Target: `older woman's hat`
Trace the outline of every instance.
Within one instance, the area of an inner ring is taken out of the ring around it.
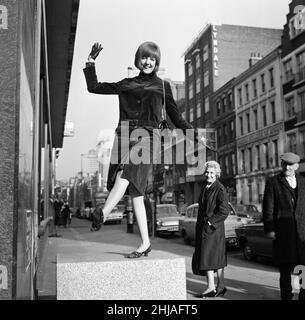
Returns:
[[[291,152],[287,152],[287,153],[282,154],[280,158],[283,161],[289,164],[293,164],[301,162],[300,161],[300,157],[297,155]]]

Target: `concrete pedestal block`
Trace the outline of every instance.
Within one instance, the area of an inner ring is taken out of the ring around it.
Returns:
[[[166,252],[153,250],[148,257],[143,257],[136,259],[126,259],[123,254],[111,252],[94,254],[90,253],[84,254],[75,254],[71,255],[67,254],[57,256],[57,299],[60,300],[186,300],[186,280],[185,259],[179,256],[170,254]]]

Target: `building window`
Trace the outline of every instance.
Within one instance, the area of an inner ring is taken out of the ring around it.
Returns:
[[[299,107],[300,111],[298,113],[298,122],[303,122],[305,119],[305,91],[300,94],[299,93],[300,109]]]
[[[201,116],[201,105],[200,101],[198,102],[197,103],[197,118],[200,118]]]
[[[209,50],[207,49],[209,49],[208,45],[205,45],[203,49],[203,61],[204,61],[208,60],[209,56]]]
[[[222,99],[222,103],[223,113],[227,112],[226,111],[226,97],[223,97]]]
[[[223,134],[224,138],[224,142],[225,144],[228,138],[227,126],[225,123],[223,126]]]
[[[209,97],[206,97],[205,100],[205,113],[208,113],[210,110],[210,106]]]
[[[207,72],[204,72],[204,87],[207,87],[209,84],[209,71],[205,71]]]
[[[190,83],[189,88],[189,99],[192,99],[194,95],[193,90],[193,83]]]
[[[217,116],[219,116],[221,111],[221,103],[219,99],[216,103],[216,108]]]
[[[301,136],[301,140],[303,141],[301,141],[303,148],[303,158],[305,158],[305,131],[301,131],[303,132],[300,132]]]
[[[295,112],[294,101],[294,97],[292,97],[294,96],[290,97],[285,100],[286,108],[287,115],[288,119],[294,117],[296,113]]]
[[[193,122],[194,118],[194,111],[193,107],[190,108],[189,117],[189,121],[192,122]]]
[[[288,143],[289,151],[295,153],[297,153],[296,135],[296,134],[297,133],[295,133],[287,135],[288,139]]]
[[[229,175],[229,158],[227,154],[225,157],[225,171],[226,175]]]
[[[247,123],[247,128],[249,134],[251,130],[250,129],[250,115],[248,112],[246,115]]]
[[[264,143],[264,151],[265,155],[266,169],[270,168],[269,167],[269,154],[268,143]]]
[[[249,169],[251,173],[253,170],[253,166],[252,153],[252,149],[250,148],[248,148],[249,162]]]
[[[269,69],[270,84],[270,88],[273,88],[274,86],[274,69],[272,68]]]
[[[188,74],[189,78],[193,73],[193,70],[192,63],[189,63],[188,66]]]
[[[265,75],[263,74],[261,74],[261,89],[262,93],[264,93],[266,89],[265,79]]]
[[[199,75],[196,80],[196,93],[200,93],[200,89],[201,83],[200,75]]]
[[[235,121],[233,120],[231,121],[230,122],[230,138],[233,139],[234,137],[234,127]]]
[[[274,161],[275,167],[278,167],[279,165],[278,148],[278,142],[277,140],[273,140],[274,157]]]
[[[297,82],[301,81],[305,79],[305,51],[302,52],[296,56],[297,64]]]
[[[241,154],[242,160],[241,169],[242,173],[245,173],[245,151],[243,150],[241,150]]]
[[[228,96],[228,109],[231,109],[233,106],[233,95],[231,91]]]
[[[222,145],[222,136],[221,131],[222,131],[220,127],[218,127],[217,130],[218,142],[219,146]]]
[[[246,102],[249,102],[249,85],[247,84],[246,83],[245,88]]]
[[[236,168],[235,155],[233,152],[231,155],[232,167],[232,172],[234,176],[236,173]]]
[[[272,119],[272,123],[275,123],[276,121],[276,117],[275,102],[273,101],[269,104],[271,104],[271,109]]]
[[[196,58],[195,56],[196,62],[196,69],[199,69],[200,67],[200,54],[196,54]]]
[[[287,82],[293,79],[293,73],[292,64],[292,60],[290,59],[285,62],[284,63],[284,81]]]
[[[257,97],[257,83],[256,79],[254,79],[252,80],[253,90],[253,96],[254,98]]]
[[[240,127],[240,133],[242,137],[244,133],[243,128],[243,117],[241,116],[239,117]]]
[[[263,120],[263,125],[264,127],[267,126],[267,117],[266,110],[266,106],[262,106],[262,110]]]
[[[238,96],[239,106],[243,105],[242,104],[242,90],[240,87],[238,90]]]
[[[250,182],[248,185],[249,199],[249,203],[252,203],[253,199],[251,198],[253,198],[253,194],[252,185]]]
[[[258,114],[257,109],[254,109],[253,112],[254,116],[254,120],[255,130],[258,130]]]
[[[257,164],[257,170],[260,170],[261,168],[260,153],[260,147],[258,144],[256,147]]]

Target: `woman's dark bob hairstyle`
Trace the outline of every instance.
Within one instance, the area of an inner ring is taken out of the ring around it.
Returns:
[[[151,42],[143,42],[139,47],[135,55],[135,59],[134,63],[137,68],[140,69],[140,59],[144,57],[151,57],[156,59],[156,66],[154,70],[155,71],[157,72],[159,68],[160,64],[161,54],[159,47],[155,43]]]

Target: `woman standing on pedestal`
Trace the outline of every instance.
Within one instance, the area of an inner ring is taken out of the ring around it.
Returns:
[[[126,78],[118,82],[98,82],[96,74],[94,61],[102,49],[101,45],[97,43],[94,44],[84,71],[89,92],[99,94],[106,94],[119,95],[119,123],[116,129],[116,137],[112,151],[111,160],[108,176],[107,188],[110,192],[103,210],[104,222],[109,214],[125,193],[127,189],[131,197],[141,236],[141,243],[136,250],[126,257],[131,258],[138,258],[142,256],[147,256],[151,249],[144,202],[144,194],[149,174],[157,148],[156,144],[161,138],[153,139],[153,136],[158,134],[158,125],[162,119],[161,114],[163,98],[164,96],[166,110],[175,126],[184,130],[194,128],[183,119],[173,98],[170,84],[157,76],[161,56],[159,47],[154,42],[145,42],[139,46],[135,56],[135,65],[140,71],[139,75],[133,78]],[[146,163],[135,163],[131,160],[137,157],[138,152],[148,153],[150,160]],[[137,139],[132,139],[131,135],[134,129],[143,129],[150,134]],[[125,134],[127,128],[130,135]]]

